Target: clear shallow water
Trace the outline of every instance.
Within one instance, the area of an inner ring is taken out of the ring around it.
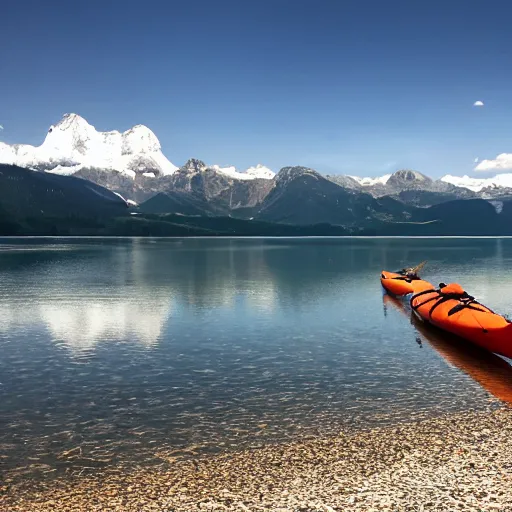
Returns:
[[[302,435],[328,435],[347,427],[364,428],[455,411],[491,409],[512,392],[512,369],[500,359],[487,356],[411,324],[409,312],[383,296],[378,277],[382,269],[392,270],[428,259],[423,275],[434,284],[456,280],[487,305],[500,312],[511,312],[512,282],[512,240],[504,239],[43,239],[0,239],[0,469],[11,475],[51,475],[64,470],[76,474],[102,467],[163,463],[173,456],[294,439]]]

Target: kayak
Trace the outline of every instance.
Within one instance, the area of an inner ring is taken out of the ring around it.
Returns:
[[[419,278],[415,275],[409,275],[401,273],[382,271],[381,274],[381,284],[387,292],[397,296],[402,296],[413,293],[418,293],[433,288],[432,284]]]
[[[512,323],[502,316],[476,301],[474,297],[470,296],[459,284],[453,283],[446,285],[441,283],[439,288],[431,287],[414,293],[410,300],[410,304],[414,313],[421,319],[433,325],[467,340],[485,349],[508,358],[512,358]]]
[[[411,316],[411,312],[402,300],[388,295],[383,295],[383,301],[386,306],[391,306],[409,318],[419,337],[420,341],[433,347],[446,361],[462,370],[476,381],[485,389],[499,399],[512,405],[512,366],[500,357],[473,344],[469,344],[459,337],[433,327],[422,321],[415,316]]]

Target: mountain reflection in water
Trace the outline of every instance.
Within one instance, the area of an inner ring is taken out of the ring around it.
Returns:
[[[448,366],[436,351],[418,350],[415,328],[391,307],[383,318],[380,270],[400,268],[426,259],[425,277],[433,282],[451,278],[471,285],[470,292],[497,311],[506,311],[512,291],[512,239],[91,239],[0,239],[0,443],[3,472],[53,474],[54,469],[81,474],[92,466],[115,468],[164,463],[166,454],[177,450],[184,454],[242,448],[310,436],[331,435],[345,428],[365,428],[472,409],[488,411],[501,403],[489,397],[489,383],[481,384],[469,377],[467,368]],[[504,391],[493,395],[503,399]]]

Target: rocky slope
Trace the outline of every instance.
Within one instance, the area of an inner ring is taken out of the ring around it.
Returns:
[[[328,234],[407,235],[512,235],[512,201],[490,201],[475,199],[449,201],[426,208],[410,206],[389,196],[378,198],[338,186],[311,169],[300,167],[283,168],[274,180],[266,180],[275,185],[264,199],[252,208],[230,209],[221,193],[212,196],[210,191],[204,189],[204,176],[209,174],[201,169],[201,161],[190,162],[180,185],[183,190],[157,194],[138,208],[130,209],[128,204],[119,195],[84,179],[34,171],[14,166],[0,165],[0,235],[86,235],[183,236],[207,234],[240,235],[324,235]],[[197,169],[199,181],[195,183],[191,169]],[[180,179],[180,171],[168,178]],[[285,226],[301,228],[294,231]]]
[[[409,216],[408,207],[402,203],[393,199],[377,200],[370,195],[342,187],[327,179],[314,170],[303,167],[284,167],[275,178],[275,185],[269,192],[264,199],[251,213],[255,219],[293,224],[307,224],[326,223],[348,227],[358,225],[362,225],[375,218],[384,220],[389,218],[406,220]]]
[[[172,176],[166,180],[162,188],[162,192],[176,191],[188,193],[200,198],[211,205],[215,209],[226,211],[244,207],[254,207],[264,199],[275,184],[273,179],[264,178],[240,179],[235,178],[216,169],[208,166],[202,161],[195,159],[191,159]]]
[[[474,191],[442,180],[433,180],[420,172],[412,170],[399,170],[394,173],[378,178],[365,178],[338,176],[326,176],[332,181],[346,187],[370,194],[375,197],[391,196],[406,203],[421,206],[426,206],[453,199],[479,197]],[[347,182],[346,178],[350,178],[351,181]]]

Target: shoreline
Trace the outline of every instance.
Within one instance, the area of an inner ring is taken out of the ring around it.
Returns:
[[[512,235],[238,235],[234,234],[232,235],[207,235],[201,236],[193,235],[189,236],[177,235],[132,235],[134,236],[126,235],[0,235],[0,239],[18,239],[22,240],[27,239],[127,239],[184,239],[277,239],[367,239],[512,239]]]
[[[0,509],[12,512],[64,511],[163,512],[191,512],[197,510],[304,512],[361,511],[402,511],[431,510],[512,511],[512,408],[506,406],[490,413],[472,412],[447,415],[437,418],[340,434],[332,437],[290,442],[250,450],[198,456],[192,459],[174,459],[171,453],[167,454],[167,467],[163,470],[149,468],[124,474],[101,472],[79,478],[58,477],[35,487],[28,481],[17,484],[0,483]]]

